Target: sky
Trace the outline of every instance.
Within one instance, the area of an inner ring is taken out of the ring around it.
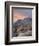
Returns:
[[[13,12],[14,11],[13,15],[14,13],[14,22],[20,19],[22,19],[30,17],[32,18],[32,9],[24,9],[14,8]]]

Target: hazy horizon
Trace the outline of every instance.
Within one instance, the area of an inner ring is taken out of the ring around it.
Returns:
[[[14,11],[13,14],[14,18],[13,16],[14,20],[12,21],[16,22],[17,20],[26,18],[31,17],[32,19],[32,9],[24,9],[14,8],[13,11]]]

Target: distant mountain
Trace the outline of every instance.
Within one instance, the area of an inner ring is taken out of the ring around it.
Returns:
[[[24,20],[19,20],[14,23],[15,26],[18,26],[28,24],[32,24],[32,18],[24,18]]]
[[[15,22],[15,23],[13,23],[13,33],[12,34],[16,34],[12,36],[18,36],[18,34],[16,30],[18,29],[19,26],[19,29],[20,29],[20,26],[22,29],[23,27],[26,28],[26,25],[29,25],[32,26],[32,18],[24,18],[22,21],[21,19]],[[29,34],[31,35],[31,33],[29,33],[29,32],[32,32],[30,31],[28,32],[28,30],[27,30],[27,33],[24,33],[24,34],[27,34],[28,33]],[[22,30],[23,33],[25,30]],[[19,33],[21,30],[19,30]],[[22,26],[22,27],[21,26]],[[29,28],[29,27],[28,27]]]
[[[28,24],[32,24],[32,18],[26,18],[22,21],[24,22],[22,23],[27,25]]]

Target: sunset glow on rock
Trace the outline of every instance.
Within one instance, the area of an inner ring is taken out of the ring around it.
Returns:
[[[16,12],[14,15],[14,22],[18,21],[17,20],[21,19],[24,20],[22,19],[27,18],[30,17],[26,15],[26,16],[21,13]]]

